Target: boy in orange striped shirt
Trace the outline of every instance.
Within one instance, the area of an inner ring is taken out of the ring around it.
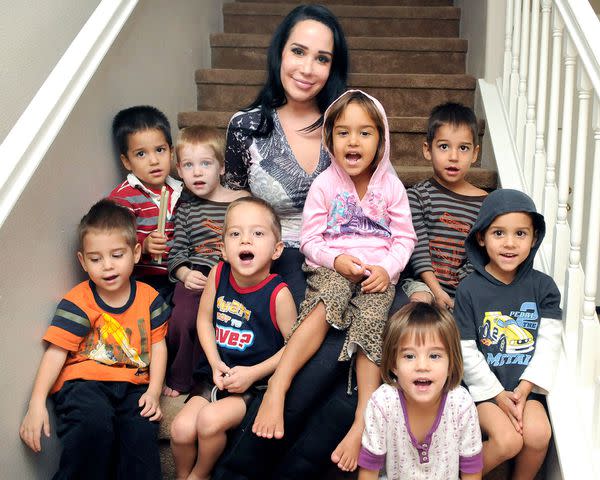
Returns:
[[[131,276],[135,263],[140,259],[141,247],[136,238],[135,218],[131,212],[110,200],[100,200],[83,218],[79,226],[79,249],[77,256],[89,279],[74,287],[60,302],[44,339],[49,345],[42,358],[27,411],[20,428],[20,437],[35,453],[41,450],[41,432],[50,437],[49,417],[46,402],[49,395],[53,398],[57,420],[57,433],[63,446],[57,478],[116,478],[159,479],[161,475],[157,441],[158,423],[162,416],[159,401],[166,365],[167,354],[165,336],[170,308],[152,287],[134,280]]]

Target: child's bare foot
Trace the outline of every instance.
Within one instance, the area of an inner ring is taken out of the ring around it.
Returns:
[[[178,397],[180,394],[180,392],[169,387],[165,385],[163,388],[162,392],[163,396],[172,397]]]
[[[354,422],[346,435],[338,445],[332,454],[331,459],[333,463],[337,464],[338,468],[344,471],[353,471],[357,468],[357,464],[360,451],[363,429],[364,431],[364,426],[355,422]]]
[[[252,430],[258,437],[281,439],[284,435],[284,429],[283,412],[285,395],[278,394],[267,389],[260,406],[253,425]]]

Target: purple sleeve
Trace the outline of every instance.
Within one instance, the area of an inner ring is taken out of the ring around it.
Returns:
[[[379,471],[384,467],[386,454],[377,455],[372,453],[364,447],[361,448],[358,460],[358,465],[362,468],[369,470],[374,470]]]
[[[481,452],[471,457],[467,457],[459,456],[459,468],[461,472],[470,474],[471,473],[477,473],[483,471],[483,453]]]

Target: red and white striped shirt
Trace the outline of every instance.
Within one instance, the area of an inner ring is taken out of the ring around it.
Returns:
[[[157,229],[160,200],[160,191],[154,191],[144,186],[141,182],[133,173],[129,173],[126,179],[110,193],[109,198],[132,211],[136,218],[137,232],[137,240],[142,245],[147,236]],[[170,194],[165,229],[165,234],[168,240],[166,249],[163,255],[161,264],[156,263],[150,254],[142,254],[141,258],[135,268],[135,273],[138,278],[150,275],[167,275],[167,258],[173,242],[174,224],[173,220],[176,207],[182,191],[182,182],[167,176],[165,183]]]

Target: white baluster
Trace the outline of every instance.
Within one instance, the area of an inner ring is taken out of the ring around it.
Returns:
[[[517,102],[519,82],[519,59],[521,20],[521,0],[515,0],[513,12],[513,29],[512,52],[512,58],[510,80],[509,103],[509,117],[511,120],[511,124],[512,132],[515,133],[516,118],[517,110]]]
[[[579,382],[585,387],[593,387],[594,376],[600,374],[596,369],[595,358],[598,347],[597,333],[599,328],[595,307],[597,284],[599,251],[600,227],[600,175],[600,105],[597,98],[594,103],[593,160],[591,185],[595,186],[590,190],[589,201],[586,205],[586,210],[589,214],[588,230],[585,259],[585,270],[583,308],[583,314],[580,325],[578,340],[578,355],[577,370]]]
[[[509,85],[512,61],[512,42],[513,20],[513,0],[508,0],[506,6],[505,33],[504,55],[503,70],[503,82],[502,80],[503,98],[504,103],[507,107],[509,100]]]
[[[547,90],[548,55],[551,0],[542,0],[541,21],[540,49],[539,72],[539,82],[537,96],[536,127],[535,150],[535,155],[533,160],[532,189],[532,196],[537,206],[541,209],[542,201],[544,180],[546,168],[546,157],[544,136],[546,127],[546,106],[548,101]]]
[[[520,60],[519,65],[519,80],[516,116],[513,125],[514,130],[516,134],[517,144],[522,161],[526,160],[523,155],[524,128],[527,103],[527,99],[526,95],[527,91],[528,69],[529,41],[529,32],[530,0],[523,0],[522,9],[521,32]],[[529,177],[525,176],[526,180],[529,180]]]
[[[550,100],[548,117],[547,154],[543,204],[543,213],[545,217],[547,229],[547,235],[546,239],[547,245],[553,245],[554,233],[554,227],[556,222],[558,195],[556,180],[556,170],[558,138],[559,101],[561,77],[560,72],[562,47],[563,23],[557,10],[553,8],[552,51],[551,76],[550,83]]]
[[[576,332],[579,326],[578,322],[581,317],[581,311],[583,296],[583,271],[581,265],[581,248],[583,224],[585,181],[586,153],[589,127],[589,106],[591,95],[591,85],[588,77],[581,64],[579,64],[577,93],[578,103],[578,115],[576,127],[576,141],[575,166],[573,178],[573,195],[570,225],[570,240],[569,265],[566,273],[564,310],[566,315],[568,331]]]
[[[539,0],[533,0],[531,6],[531,33],[529,45],[529,61],[528,72],[527,95],[526,122],[524,128],[518,127],[517,144],[520,149],[523,160],[523,169],[524,177],[531,192],[532,186],[533,158],[535,138],[535,109],[537,79],[538,47],[539,25]]]
[[[571,154],[571,145],[573,106],[573,98],[576,58],[576,54],[570,38],[566,35],[565,44],[565,56],[563,60],[565,66],[564,75],[563,104],[561,143],[559,162],[558,202],[553,251],[552,276],[559,286],[564,286],[566,270],[568,263],[569,239],[569,228],[567,224]]]

